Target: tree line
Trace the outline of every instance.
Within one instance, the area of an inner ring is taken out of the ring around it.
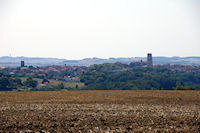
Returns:
[[[81,73],[80,80],[81,82],[85,83],[86,87],[81,89],[94,90],[176,90],[189,90],[200,89],[200,71],[193,72],[173,71],[169,69],[165,68],[159,68],[137,67],[131,67],[125,64],[117,63],[113,64],[107,64],[95,65],[88,71],[82,74]]]
[[[200,90],[200,70],[190,71],[184,72],[186,71],[181,71],[173,70],[165,68],[152,68],[141,66],[134,66],[131,64],[123,64],[119,62],[113,64],[109,63],[101,64],[97,65],[93,65],[87,68],[87,70],[77,75],[80,79],[81,82],[85,84],[85,86],[81,88],[82,87],[69,88],[65,88],[63,84],[60,84],[46,88],[42,89],[38,89],[37,86],[39,84],[38,81],[31,78],[26,77],[23,82],[20,77],[12,76],[5,71],[0,71],[0,91],[6,91],[18,89],[20,88],[25,90],[30,87],[34,91],[42,90],[46,91],[51,90],[61,90],[65,89],[74,90],[82,89],[87,90]],[[68,75],[64,71],[59,74]],[[43,79],[42,83],[48,81],[47,79]]]

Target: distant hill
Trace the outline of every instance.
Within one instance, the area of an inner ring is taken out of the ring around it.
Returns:
[[[20,61],[23,60],[25,61],[25,65],[40,66],[59,65],[63,65],[65,64],[69,66],[89,66],[93,64],[112,63],[119,62],[128,64],[134,61],[139,61],[141,60],[146,61],[146,57],[139,57],[121,58],[111,58],[107,59],[97,58],[87,58],[80,60],[70,60],[54,58],[49,58],[31,57],[16,57],[2,56],[4,57],[0,57],[0,66],[3,67],[15,67],[20,66]],[[200,57],[153,57],[153,64],[176,64],[195,65],[200,65]]]
[[[21,60],[25,61],[25,65],[31,66],[29,65],[36,66],[41,66],[56,65],[60,65],[58,64],[62,62],[67,60],[64,59],[50,58],[31,57],[16,57],[2,56],[4,57],[0,57],[0,66],[7,67],[15,67],[20,66],[20,62]]]

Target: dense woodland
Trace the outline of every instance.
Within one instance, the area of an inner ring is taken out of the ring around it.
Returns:
[[[200,89],[200,71],[185,72],[181,71],[173,71],[169,69],[165,68],[159,68],[137,67],[130,67],[130,65],[123,64],[119,63],[114,63],[116,64],[110,64],[94,65],[91,70],[81,75],[81,82],[84,82],[87,87],[83,89],[96,90],[149,90],[164,90],[185,89]]]
[[[177,90],[175,89],[182,90],[200,90],[200,70],[196,69],[191,71],[181,71],[174,69],[170,69],[163,67],[157,67],[151,68],[144,66],[136,66],[133,64],[123,64],[119,62],[113,64],[109,63],[96,65],[93,65],[87,68],[79,68],[73,69],[64,69],[63,71],[57,72],[47,71],[46,73],[42,73],[47,76],[36,77],[41,79],[42,83],[49,83],[49,80],[53,77],[57,77],[57,80],[61,81],[63,77],[69,76],[75,76],[80,78],[80,82],[84,83],[84,86],[80,87],[76,85],[74,88],[68,88],[64,86],[63,81],[59,84],[55,86],[48,86],[47,88],[37,89],[38,81],[31,77],[26,77],[26,74],[30,71],[35,75],[39,72],[32,68],[28,68],[25,70],[20,70],[20,68],[15,69],[5,69],[0,71],[0,90],[2,91],[19,90],[19,88],[22,90],[27,90],[28,87],[30,91],[31,90],[60,90],[64,89],[77,90],[77,89],[84,90]],[[14,75],[8,74],[12,71],[19,71],[25,75],[26,80],[22,81],[21,77]],[[80,69],[82,71],[76,71]],[[57,70],[61,68],[59,68],[59,66]]]

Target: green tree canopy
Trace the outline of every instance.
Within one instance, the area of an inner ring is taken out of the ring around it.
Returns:
[[[38,84],[38,82],[37,81],[32,79],[33,78],[28,78],[24,83],[25,86],[35,88]]]

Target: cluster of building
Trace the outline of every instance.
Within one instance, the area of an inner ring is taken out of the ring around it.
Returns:
[[[16,69],[17,68],[10,69],[9,68],[10,72],[9,74],[17,77],[29,77],[33,78],[48,79],[63,81],[72,82],[79,82],[80,80],[78,76],[77,75],[84,72],[89,68],[82,66],[73,66],[59,65],[55,65],[43,67],[37,67],[29,66],[25,66],[25,62],[23,61],[21,61],[21,66]]]
[[[162,65],[154,65],[154,68],[164,68],[169,69],[173,71],[177,71],[188,72],[192,72],[199,71],[200,70],[200,66],[186,65],[175,64],[173,65],[169,64],[166,64]]]
[[[150,67],[153,67],[153,58],[151,53],[148,53],[147,56],[147,60],[145,61],[141,60],[139,61],[135,61],[129,64],[133,67],[136,66]]]
[[[14,74],[15,72],[16,76],[23,76],[39,78],[47,78],[56,80],[60,80],[70,82],[79,82],[79,77],[75,75],[78,75],[88,70],[88,67],[80,66],[74,66],[58,65],[54,65],[50,66],[42,67],[25,66],[25,62],[23,61],[21,61],[21,66],[20,70],[22,70],[26,71],[25,76],[21,71],[15,70],[11,73]],[[171,70],[184,71],[191,71],[200,69],[199,66],[181,65],[172,65],[168,64],[162,65],[153,65],[153,58],[151,53],[149,53],[148,52],[146,61],[141,61],[143,60],[137,61],[135,61],[129,64],[131,65],[129,66],[134,67],[138,66],[145,67],[163,68],[167,68]],[[120,71],[125,71],[129,69],[130,68],[125,68]],[[63,72],[63,76],[62,74]],[[50,75],[52,76],[49,76]]]

